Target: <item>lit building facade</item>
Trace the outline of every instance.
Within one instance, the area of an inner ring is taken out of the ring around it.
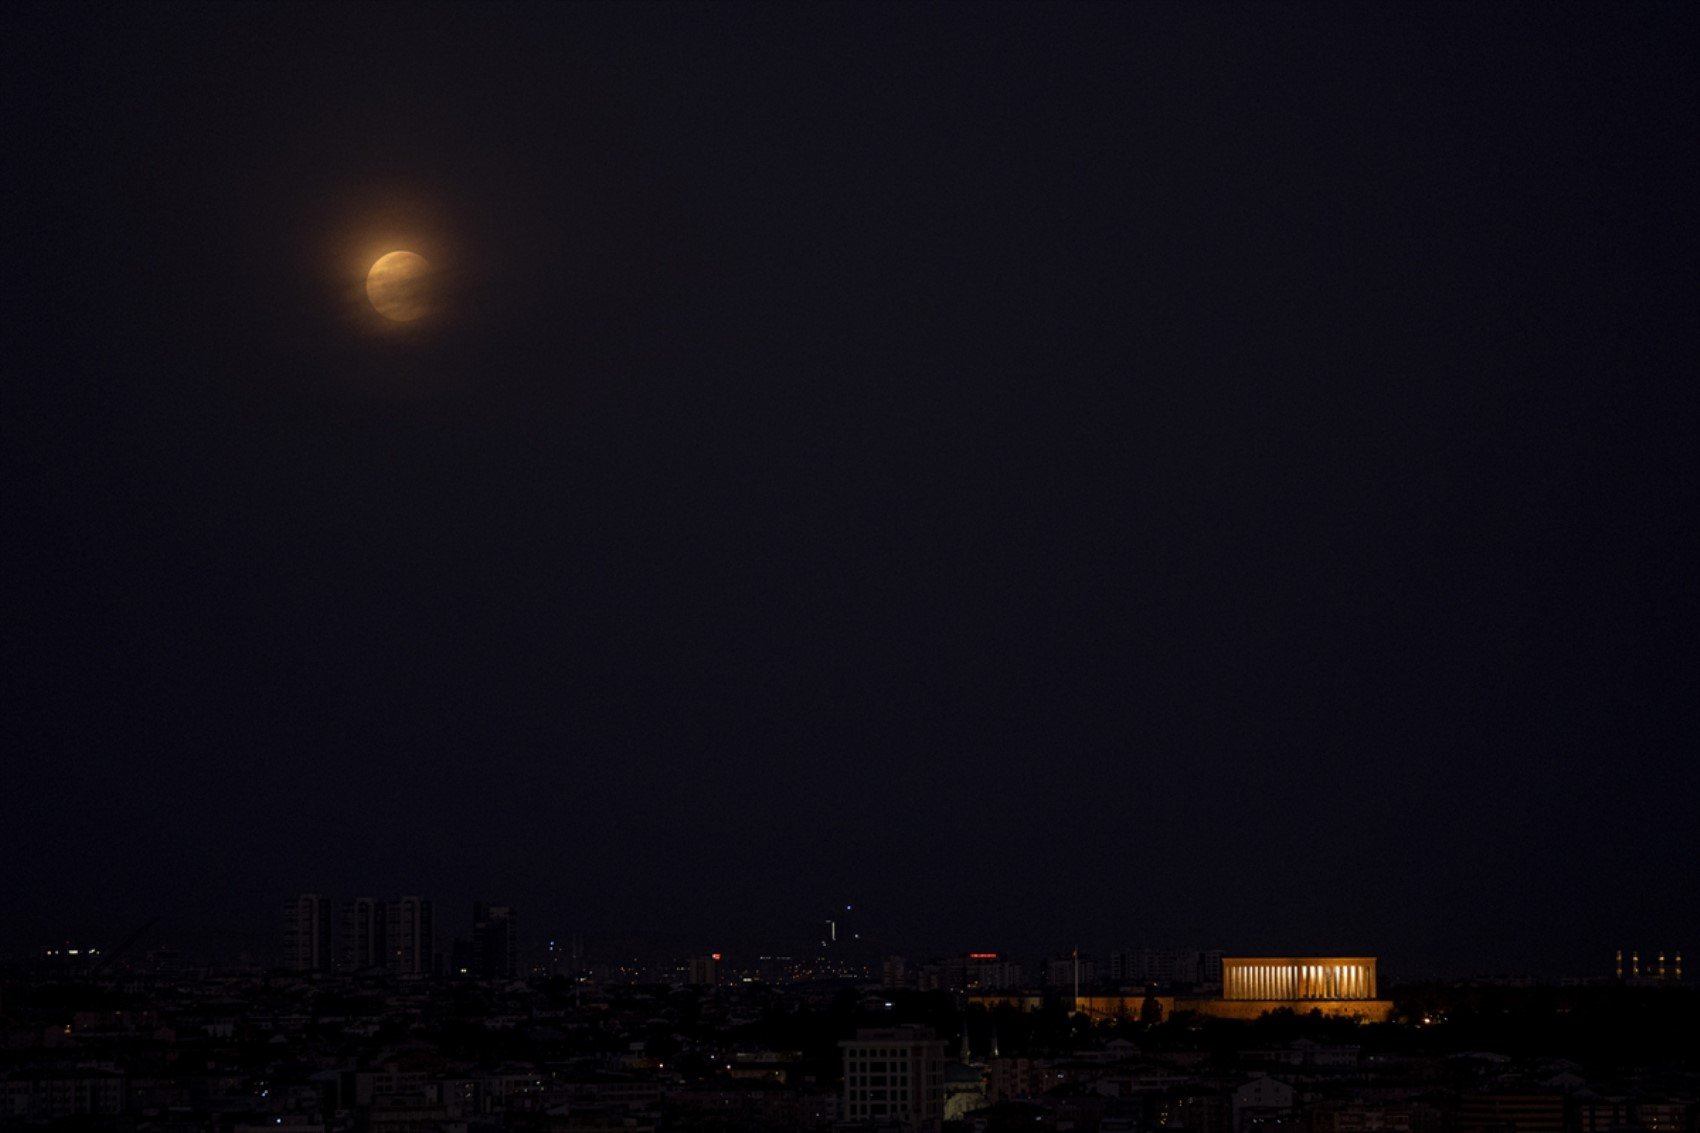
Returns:
[[[1176,1009],[1192,1009],[1211,1015],[1250,1019],[1280,1009],[1378,1021],[1391,1018],[1393,1003],[1378,997],[1377,964],[1375,957],[1310,957],[1223,957],[1222,962],[1222,996],[1213,1000],[1177,1001]]]
[[[1322,1000],[1373,1000],[1377,998],[1375,957],[1303,957],[1299,958],[1223,958],[1223,998],[1229,1000],[1270,1000],[1293,1001]]]
[[[910,1133],[938,1133],[943,1123],[945,1043],[926,1027],[899,1027],[886,1029],[861,1029],[854,1040],[840,1041],[844,1062],[844,1120],[853,1123],[891,1123]]]

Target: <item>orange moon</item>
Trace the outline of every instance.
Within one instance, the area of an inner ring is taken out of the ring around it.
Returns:
[[[429,261],[413,252],[403,250],[390,252],[379,258],[370,268],[366,280],[367,295],[374,309],[385,318],[399,322],[413,321],[429,313],[429,282],[431,271]]]

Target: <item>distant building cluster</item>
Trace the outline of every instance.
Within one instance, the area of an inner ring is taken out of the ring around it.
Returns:
[[[884,982],[891,987],[914,986],[923,991],[979,992],[1008,991],[1023,989],[1088,989],[1117,986],[1205,989],[1221,984],[1223,954],[1219,951],[1141,949],[1110,952],[1107,963],[1078,952],[1044,957],[1035,965],[1026,964],[998,951],[975,951],[910,966],[903,957],[888,957],[883,963]]]
[[[1223,955],[1221,951],[1178,950],[1174,949],[1137,949],[1111,952],[1109,958],[1110,979],[1120,983],[1166,986],[1179,985],[1194,987],[1221,984]]]
[[[454,942],[446,956],[437,947],[434,900],[411,894],[391,899],[356,897],[336,907],[330,897],[315,893],[299,893],[284,901],[281,956],[285,969],[301,972],[355,972],[381,970],[403,976],[464,975],[480,978],[512,978],[520,974],[518,914],[512,906],[474,902],[472,939]]]

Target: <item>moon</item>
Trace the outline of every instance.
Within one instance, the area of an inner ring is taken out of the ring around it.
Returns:
[[[398,250],[382,255],[369,269],[366,281],[367,295],[374,309],[385,318],[399,322],[414,321],[430,312],[429,289],[431,268],[428,260],[412,251]]]

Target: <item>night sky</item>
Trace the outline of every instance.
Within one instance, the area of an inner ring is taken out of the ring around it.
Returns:
[[[893,950],[1168,945],[1381,955],[1387,973],[1605,972],[1613,946],[1700,948],[1697,608],[1697,20],[1691,5],[1467,5],[80,6],[8,7],[0,19],[4,130],[4,687],[0,766],[0,945],[115,936],[160,915],[159,943],[225,928],[272,947],[286,892],[434,894],[450,932],[474,898],[514,902],[535,932],[658,930],[728,939],[797,939],[846,900]],[[420,323],[385,327],[360,292],[367,265],[393,247],[429,256],[451,288],[443,310]]]

